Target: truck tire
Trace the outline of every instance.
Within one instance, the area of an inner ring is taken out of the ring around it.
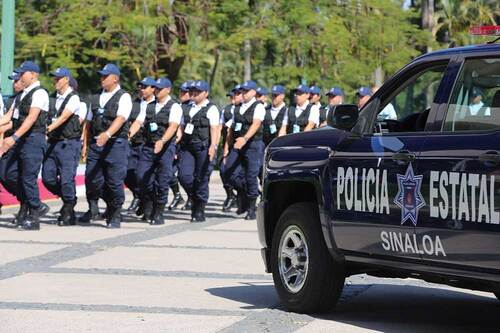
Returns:
[[[318,313],[327,311],[333,308],[339,298],[345,282],[344,264],[335,262],[327,249],[320,226],[320,221],[317,208],[313,203],[303,202],[294,204],[287,208],[280,217],[273,236],[271,260],[274,284],[278,294],[285,307],[290,311],[302,313]]]

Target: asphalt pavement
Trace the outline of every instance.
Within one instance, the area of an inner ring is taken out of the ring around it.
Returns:
[[[189,212],[177,210],[167,213],[165,226],[150,226],[131,215],[126,215],[121,230],[104,229],[104,221],[68,227],[57,227],[55,213],[61,208],[58,201],[49,201],[53,213],[44,218],[41,231],[16,231],[9,222],[17,208],[6,208],[0,219],[0,332],[287,332],[497,332],[500,325],[500,303],[492,294],[437,285],[411,279],[383,279],[360,275],[349,278],[338,306],[330,313],[318,317],[285,312],[275,292],[270,274],[266,274],[261,259],[255,221],[246,221],[232,213],[224,213],[220,210],[224,195],[222,187],[214,175],[211,185],[211,199],[207,208],[207,223],[194,224],[189,222]],[[84,198],[80,198],[77,210],[82,213],[87,209]],[[132,196],[127,192],[127,205]]]

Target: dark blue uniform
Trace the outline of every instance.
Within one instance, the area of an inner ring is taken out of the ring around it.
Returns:
[[[169,125],[170,114],[172,106],[177,103],[171,99],[156,113],[155,108],[148,108],[144,125],[145,143],[138,163],[137,172],[142,188],[142,197],[146,205],[154,204],[153,213],[149,215],[150,209],[146,208],[144,219],[151,219],[149,224],[164,224],[163,211],[168,199],[168,195],[169,185],[173,176],[173,162],[175,155],[175,134],[169,141],[165,142],[162,151],[157,154],[154,153],[155,143],[161,140]]]
[[[192,214],[192,222],[201,222],[205,221],[204,210],[209,197],[209,179],[214,166],[215,160],[211,161],[208,154],[210,143],[210,122],[207,113],[214,104],[209,102],[191,117],[190,114],[190,109],[183,109],[183,116],[185,127],[184,133],[181,142],[181,148],[179,154],[180,159],[179,170],[179,180],[185,190],[193,201]],[[187,126],[193,126],[192,134],[186,133]]]
[[[226,167],[230,168],[234,171],[230,173],[230,181],[238,192],[239,208],[237,213],[247,212],[246,219],[255,219],[256,201],[259,195],[258,175],[261,170],[263,159],[264,147],[262,125],[257,132],[249,139],[242,149],[238,150],[233,149],[226,159]],[[237,106],[234,111],[233,136],[235,140],[240,137],[244,137],[252,125],[256,106],[262,102],[256,101],[241,115],[239,111],[240,106]],[[236,164],[230,164],[233,159]],[[239,165],[242,171],[237,170]]]
[[[234,189],[230,182],[229,178],[229,174],[233,172],[233,170],[227,170],[226,166],[228,163],[224,161],[224,158],[222,158],[219,167],[220,177],[222,181],[226,194],[226,198],[223,204],[223,212],[231,211],[230,210],[236,202],[236,197],[234,193]],[[228,127],[225,125],[233,119],[233,113],[232,111],[235,106],[232,104],[228,104],[223,110],[223,120],[224,124],[222,130],[222,146],[224,147],[227,137]]]
[[[113,227],[119,227],[121,219],[120,211],[125,198],[123,186],[127,171],[128,141],[128,124],[127,122],[101,147],[96,144],[96,137],[107,130],[111,125],[117,116],[120,98],[127,92],[119,88],[113,95],[104,106],[100,106],[99,95],[93,96],[91,104],[92,120],[90,124],[90,141],[87,159],[87,164],[85,173],[86,193],[89,204],[89,211],[82,217],[82,221],[89,221],[96,218],[98,214],[97,205],[98,198],[102,198],[107,204],[107,212],[106,216],[108,226]]]
[[[80,152],[80,148],[81,126],[78,114],[73,114],[66,122],[53,131],[48,134],[49,144],[44,160],[42,171],[42,179],[46,188],[54,194],[62,198],[63,204],[61,211],[60,225],[75,224],[74,207],[77,201],[75,179]],[[77,94],[71,91],[65,98],[58,109],[56,109],[55,102],[55,98],[52,98],[49,105],[49,119],[48,123],[51,123],[52,119],[60,117],[70,99]]]

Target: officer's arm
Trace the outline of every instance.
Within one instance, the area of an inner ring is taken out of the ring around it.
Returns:
[[[13,113],[14,107],[14,105],[12,105],[8,112],[4,114],[4,115],[0,117],[0,126],[8,125],[11,121]]]
[[[229,127],[227,132],[226,139],[224,146],[224,156],[226,156],[229,151],[229,146],[231,142],[232,144],[233,136],[233,131],[232,127]]]
[[[129,132],[129,138],[131,138],[135,136],[142,126],[143,124],[143,122],[138,120],[135,120],[130,127]]]
[[[115,133],[119,131],[121,127],[125,124],[126,120],[126,118],[122,116],[117,116],[113,121],[109,128],[107,129],[106,133],[110,134],[108,135],[110,136],[114,136]]]
[[[163,142],[167,142],[176,134],[179,124],[175,122],[170,122],[168,127],[163,136],[162,139]]]
[[[251,126],[247,132],[244,137],[246,140],[247,141],[251,139],[259,129],[262,123],[262,121],[254,118]]]
[[[48,127],[48,131],[50,132],[56,129],[62,125],[74,114],[71,110],[65,108],[60,117],[56,118],[58,119]]]
[[[176,135],[176,144],[177,144],[181,141],[183,134],[183,126],[178,126],[177,132]]]
[[[216,147],[217,147],[220,139],[220,125],[213,125],[215,126],[210,126],[210,134],[211,140],[210,144],[215,146]]]
[[[12,128],[12,122],[10,122],[5,125],[1,125],[0,128],[0,132],[3,136],[3,132],[4,133]]]
[[[278,136],[282,136],[286,135],[287,126],[286,125],[282,125],[278,133]]]
[[[14,133],[17,137],[21,137],[29,131],[37,120],[39,115],[40,115],[41,109],[36,107],[31,107],[29,111],[28,115],[23,122],[16,132]]]

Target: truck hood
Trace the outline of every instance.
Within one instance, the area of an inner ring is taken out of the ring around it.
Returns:
[[[322,128],[310,131],[287,135],[279,137],[272,141],[268,148],[270,150],[291,147],[330,147],[333,151],[338,144],[351,133],[349,132],[327,126]]]

